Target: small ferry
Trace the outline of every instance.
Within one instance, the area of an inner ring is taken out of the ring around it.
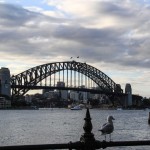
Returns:
[[[74,110],[82,110],[82,108],[78,105],[76,106],[75,106],[69,109]]]

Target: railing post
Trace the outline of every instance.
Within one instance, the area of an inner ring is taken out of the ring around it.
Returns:
[[[81,135],[80,142],[84,144],[84,149],[87,150],[95,150],[95,140],[94,135],[95,134],[91,133],[92,129],[91,117],[90,116],[89,110],[87,107],[86,115],[85,119],[84,117],[85,122],[83,127],[84,131],[83,135]]]
[[[149,111],[148,123],[150,126],[150,113]]]

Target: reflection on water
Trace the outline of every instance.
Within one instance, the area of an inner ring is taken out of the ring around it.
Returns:
[[[78,111],[72,111],[68,109],[54,109],[52,110],[0,110],[0,145],[10,145],[33,144],[42,144],[63,143],[67,143],[71,141],[74,142],[79,140],[83,132],[83,127],[86,110]],[[112,140],[115,141],[141,140],[150,140],[150,127],[147,122],[148,122],[148,111],[140,110],[124,110],[120,111],[114,110],[107,110],[91,109],[90,111],[92,120],[93,128],[92,132],[93,132],[97,140],[105,140],[98,130],[103,123],[106,122],[107,115],[111,115],[115,117],[114,123],[115,129],[112,135]],[[120,147],[114,149],[143,150],[149,150],[150,147],[146,146],[141,147]],[[106,148],[110,150],[115,148]]]

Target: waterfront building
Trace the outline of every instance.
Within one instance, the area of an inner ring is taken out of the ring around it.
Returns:
[[[76,102],[79,102],[79,93],[76,91],[70,91],[70,99]]]
[[[79,100],[83,102],[83,103],[87,103],[88,97],[88,93],[86,92],[80,91],[78,92],[79,96]],[[78,88],[86,88],[85,85],[83,85]]]
[[[87,103],[88,99],[88,92],[80,91],[70,91],[70,99],[74,101],[79,102]],[[78,87],[80,88],[85,88],[85,86],[83,85],[81,86]]]
[[[9,97],[11,96],[11,92],[10,81],[10,72],[8,68],[1,67],[3,68],[0,69],[0,94],[5,95]]]
[[[57,98],[59,95],[59,91],[48,91],[50,92],[46,92],[42,95],[46,98],[53,99],[53,98]]]
[[[6,99],[5,97],[0,97],[0,109],[10,108],[11,106],[11,101]]]
[[[53,90],[47,89],[43,89],[42,91],[42,95],[43,94],[50,91],[55,91]]]
[[[135,95],[132,95],[132,105],[136,107],[140,107],[142,104],[142,99],[143,97],[137,94],[133,94]]]
[[[61,99],[64,100],[68,100],[68,91],[66,90],[62,90],[60,91],[61,93]]]
[[[132,89],[130,84],[128,82],[125,87],[125,93],[127,94],[126,101],[126,106],[132,106]]]
[[[32,95],[27,94],[26,93],[25,98],[26,103],[28,103],[28,104],[32,103]]]
[[[64,100],[68,100],[68,91],[66,90],[59,90],[60,96],[61,99]],[[61,81],[58,81],[57,83],[57,87],[65,87],[65,82]]]

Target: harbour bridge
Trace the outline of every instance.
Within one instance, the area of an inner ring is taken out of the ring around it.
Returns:
[[[10,83],[11,85],[12,97],[18,96],[22,96],[30,90],[37,89],[48,89],[69,90],[84,91],[86,92],[112,94],[123,94],[123,91],[119,85],[120,84],[117,84],[109,77],[104,73],[98,69],[92,66],[87,64],[88,63],[79,62],[72,60],[74,61],[57,62],[49,63],[37,66],[24,71],[16,75],[11,77]]]

